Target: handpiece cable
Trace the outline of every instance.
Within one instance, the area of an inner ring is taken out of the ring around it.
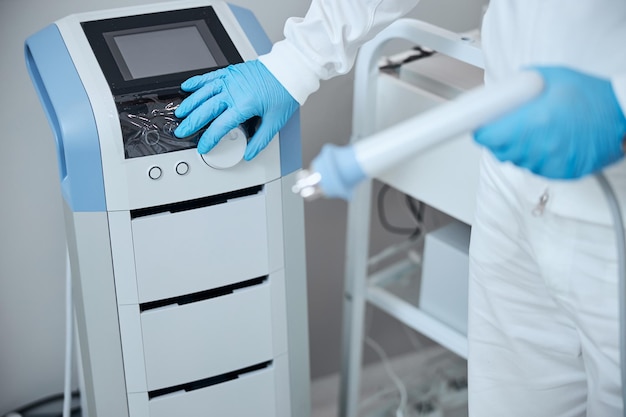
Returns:
[[[618,281],[619,324],[620,361],[621,379],[621,387],[623,410],[623,416],[626,417],[626,238],[624,230],[624,225],[620,207],[614,192],[607,179],[601,172],[595,175],[601,188],[605,195],[612,215],[616,239],[618,270]]]

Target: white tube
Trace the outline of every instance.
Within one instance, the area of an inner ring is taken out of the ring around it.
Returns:
[[[462,95],[456,99],[356,142],[354,146],[355,158],[368,177],[374,177],[420,152],[447,139],[471,132],[513,110],[537,96],[543,89],[543,78],[535,71],[526,71],[516,75],[505,82],[478,88]]]

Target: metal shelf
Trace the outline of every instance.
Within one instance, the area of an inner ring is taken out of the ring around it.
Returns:
[[[466,336],[420,309],[416,299],[410,299],[407,295],[415,295],[415,288],[405,288],[404,284],[397,285],[397,281],[408,278],[419,282],[419,266],[408,259],[404,259],[368,277],[368,284],[366,288],[366,299],[370,303],[416,331],[428,337],[442,346],[467,360],[467,341]],[[402,291],[407,289],[412,291]],[[397,287],[393,288],[395,283]]]

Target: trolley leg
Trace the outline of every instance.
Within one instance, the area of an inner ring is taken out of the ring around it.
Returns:
[[[339,417],[357,417],[358,413],[361,368],[362,362],[366,300],[367,270],[370,217],[370,205],[372,190],[371,181],[366,181],[356,189],[348,209],[347,240],[344,291],[342,349],[342,361],[340,389]]]

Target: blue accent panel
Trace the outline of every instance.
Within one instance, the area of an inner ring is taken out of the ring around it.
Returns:
[[[300,114],[298,109],[280,132],[280,145],[281,175],[285,176],[301,168],[302,166],[302,154],[301,137]],[[272,43],[253,13],[249,10],[235,5],[228,4],[245,33],[255,49],[258,55],[269,53],[272,47]]]
[[[56,25],[50,25],[27,39],[25,45],[25,57],[28,70],[53,132],[56,144],[62,193],[69,207],[75,212],[89,212],[106,211],[106,206],[99,140],[95,120],[89,99],[59,31]]]
[[[302,166],[302,154],[301,135],[300,112],[298,108],[280,132],[280,146],[281,168],[281,175],[285,176],[301,168]]]
[[[272,43],[253,13],[253,12],[248,9],[231,4],[227,4],[230,8],[243,30],[255,49],[258,55],[269,53],[272,47]]]

